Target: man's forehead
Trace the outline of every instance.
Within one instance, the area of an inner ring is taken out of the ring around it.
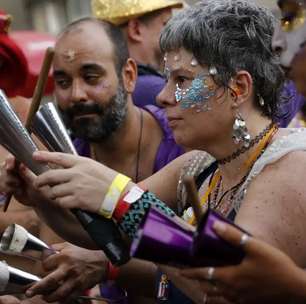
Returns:
[[[113,49],[111,45],[104,44],[100,41],[86,41],[80,43],[80,41],[77,42],[65,40],[67,41],[62,41],[56,45],[55,50],[55,56],[54,61],[60,60],[68,63],[72,63],[78,61],[100,61],[113,60],[114,58],[113,53]]]
[[[56,45],[55,49],[67,48],[67,45],[72,46],[77,49],[90,50],[99,49],[99,51],[103,50],[107,51],[113,51],[113,47],[112,42],[109,36],[105,30],[102,26],[95,23],[89,22],[85,22],[80,24],[74,28],[66,32],[59,36]]]
[[[94,72],[98,73],[103,74],[107,71],[106,70],[104,66],[98,63],[94,62],[85,62],[78,66],[79,73],[80,72],[85,72],[83,73],[90,72]],[[63,74],[65,74],[65,70],[64,67],[59,64],[54,66],[54,76],[60,76]]]

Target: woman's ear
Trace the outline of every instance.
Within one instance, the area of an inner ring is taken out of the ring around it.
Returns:
[[[134,59],[130,58],[129,58],[124,66],[122,70],[122,74],[123,84],[126,91],[128,93],[132,94],[134,91],[136,83],[137,77],[137,65]]]
[[[253,80],[249,72],[242,70],[237,73],[232,79],[229,86],[230,88],[230,93],[233,98],[234,102],[233,103],[233,107],[236,108],[238,107],[247,101],[252,97],[253,93]]]

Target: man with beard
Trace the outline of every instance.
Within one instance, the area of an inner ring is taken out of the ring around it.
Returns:
[[[120,29],[106,22],[89,18],[85,18],[70,24],[59,36],[55,46],[54,67],[55,94],[57,102],[67,126],[71,131],[74,137],[74,143],[80,155],[90,157],[130,177],[136,182],[144,179],[160,169],[184,151],[175,143],[167,123],[163,110],[150,105],[144,109],[137,108],[132,101],[132,96],[135,86],[137,69],[135,61],[129,57],[126,44]],[[61,300],[75,291],[89,287],[108,277],[106,266],[110,267],[102,253],[82,249],[66,243],[54,246],[60,253],[44,261],[45,270],[54,271],[36,288],[35,292],[48,293],[47,300],[53,301]],[[149,263],[132,261],[120,271],[119,280],[132,294],[132,290],[139,294],[140,281],[144,287],[142,290],[145,294],[147,286],[151,293],[154,289],[154,280],[155,266]],[[46,240],[57,242],[52,233],[44,224],[40,235]],[[60,286],[53,286],[55,282],[63,282]],[[135,303],[142,303],[138,297]],[[147,298],[144,303],[149,303]]]
[[[105,22],[92,19],[83,19],[72,24],[60,35],[55,47],[54,68],[55,94],[59,107],[62,111],[66,122],[76,139],[76,146],[81,154],[92,157],[101,162],[129,176],[135,181],[142,180],[161,168],[166,163],[170,161],[182,153],[182,149],[175,145],[174,141],[166,124],[166,120],[161,118],[163,111],[153,107],[143,110],[133,106],[131,95],[135,87],[136,77],[136,63],[128,55],[128,51],[120,30]]]

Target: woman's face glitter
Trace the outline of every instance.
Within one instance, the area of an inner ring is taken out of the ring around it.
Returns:
[[[175,95],[176,100],[180,105],[182,109],[187,109],[197,107],[197,108],[201,107],[204,111],[208,110],[208,101],[211,97],[215,95],[215,91],[207,83],[207,81],[210,76],[211,75],[207,73],[202,73],[204,74],[200,74],[193,79],[191,84],[188,88],[184,89],[180,88],[179,84],[176,84],[176,88]]]
[[[201,68],[197,60],[194,56],[189,57],[189,58],[183,55],[179,52],[175,52],[171,54],[165,53],[164,60],[165,66],[164,73],[167,80],[174,74],[178,74],[179,78],[185,78],[183,72],[181,76],[178,70],[185,70],[191,74],[196,75],[196,76],[185,82],[185,88],[183,83],[177,82],[174,79],[175,87],[175,99],[178,104],[179,102],[182,109],[196,108],[198,113],[200,111],[205,111],[209,110],[208,100],[215,95],[215,90],[210,84],[209,78],[217,74],[217,70],[215,67],[211,67],[208,72],[200,72]]]

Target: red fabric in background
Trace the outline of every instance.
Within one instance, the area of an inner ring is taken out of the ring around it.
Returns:
[[[54,46],[55,42],[55,37],[49,34],[36,32],[32,31],[14,31],[10,33],[10,36],[19,47],[22,51],[25,57],[28,64],[28,73],[25,85],[18,91],[18,95],[26,97],[32,97],[40,70],[42,65],[43,60],[46,49],[50,46]],[[50,71],[45,92],[45,95],[49,95],[52,94],[54,86],[52,76],[52,72]]]
[[[2,88],[8,96],[17,96],[19,89],[23,88],[26,83],[28,75],[28,67],[26,58],[21,50],[8,35],[0,33],[0,88]]]

